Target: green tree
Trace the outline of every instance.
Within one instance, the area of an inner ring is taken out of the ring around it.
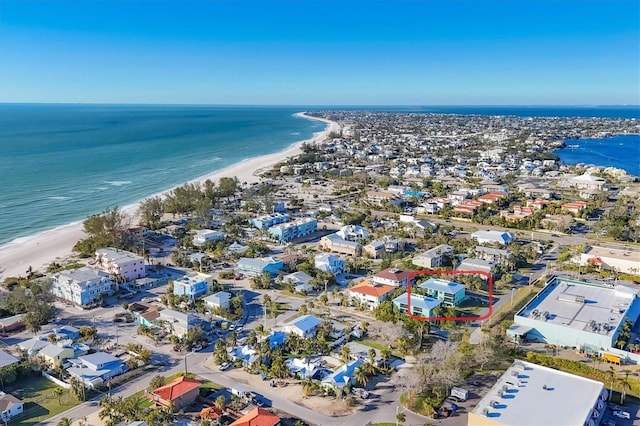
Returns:
[[[141,202],[138,208],[138,213],[142,223],[153,230],[157,229],[164,214],[164,204],[161,197],[156,196],[156,197],[147,198]]]
[[[67,418],[68,417],[63,417],[57,424],[57,426],[71,426],[72,424],[72,423],[71,419]]]
[[[149,388],[153,390],[165,385],[167,383],[167,379],[165,376],[161,375],[155,375],[151,380],[149,384]]]
[[[64,392],[62,388],[58,387],[56,387],[52,392],[53,396],[57,397],[58,399],[59,405],[61,405],[61,398]]]

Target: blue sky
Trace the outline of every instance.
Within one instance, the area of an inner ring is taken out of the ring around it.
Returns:
[[[58,102],[355,105],[537,104],[548,105],[640,104],[640,3],[636,0],[535,0],[471,1],[294,0],[162,1],[92,0],[3,0],[0,9],[0,102]]]

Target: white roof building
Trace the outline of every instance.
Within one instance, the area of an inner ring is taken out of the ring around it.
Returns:
[[[598,425],[606,408],[607,390],[604,389],[603,383],[528,362],[516,360],[469,414],[468,425],[517,426],[561,425],[592,426]]]
[[[489,244],[496,243],[504,246],[509,244],[516,239],[514,233],[503,231],[480,230],[470,235],[474,239],[480,244]]]

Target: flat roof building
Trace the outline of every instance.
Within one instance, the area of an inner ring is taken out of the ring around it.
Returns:
[[[519,338],[565,346],[581,348],[589,347],[599,351],[614,348],[617,337],[626,317],[635,323],[640,313],[640,301],[637,296],[637,289],[619,285],[604,285],[555,277],[551,277],[543,289],[520,310],[514,315],[514,324],[507,333],[513,338]]]
[[[631,274],[640,275],[640,251],[623,250],[596,246],[588,246],[580,257],[580,264],[583,265],[590,263],[608,270],[615,270],[619,272]]]
[[[606,408],[606,399],[609,393],[604,387],[603,383],[528,362],[516,360],[468,415],[468,426],[502,426],[578,425],[593,426],[598,425]]]

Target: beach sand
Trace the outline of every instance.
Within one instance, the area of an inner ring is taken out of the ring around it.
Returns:
[[[40,233],[34,236],[22,239],[17,242],[13,242],[0,247],[0,281],[10,277],[25,275],[28,268],[32,267],[34,271],[45,272],[48,265],[54,261],[61,262],[73,256],[73,247],[77,241],[87,236],[82,229],[82,222],[77,222],[61,227]],[[200,177],[190,182],[203,182],[208,179],[216,182],[222,177],[236,177],[241,182],[253,183],[259,181],[259,173],[286,159],[300,154],[302,144],[319,142],[325,139],[330,132],[335,131],[340,127],[337,123],[322,119],[307,116],[298,112],[298,116],[325,122],[329,125],[324,131],[315,133],[312,138],[294,143],[282,151],[275,153],[247,159],[225,168]],[[135,218],[138,203],[124,207],[122,210],[132,217],[132,224],[138,223]],[[168,189],[157,195],[163,196],[172,189]]]

